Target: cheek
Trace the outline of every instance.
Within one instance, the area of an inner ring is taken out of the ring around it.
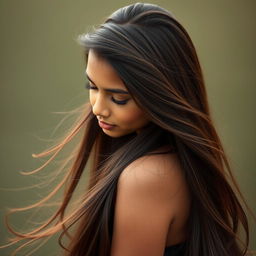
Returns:
[[[132,107],[128,109],[130,110],[124,111],[118,115],[119,117],[120,122],[125,126],[137,126],[142,125],[146,123],[147,123],[147,119],[145,114],[142,110],[137,107]]]

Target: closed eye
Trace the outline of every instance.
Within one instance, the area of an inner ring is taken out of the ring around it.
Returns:
[[[129,99],[123,100],[117,100],[113,97],[111,97],[111,100],[115,103],[119,105],[125,105],[127,103]]]
[[[125,105],[129,100],[130,99],[120,100],[115,99],[112,95],[111,99],[113,102],[119,105]],[[85,86],[86,89],[92,90],[96,90],[99,89],[95,86],[92,86],[88,81]]]

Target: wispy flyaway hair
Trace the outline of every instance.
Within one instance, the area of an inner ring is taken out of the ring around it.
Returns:
[[[85,61],[90,49],[110,64],[121,78],[127,89],[137,104],[148,116],[150,123],[138,134],[133,133],[119,138],[112,138],[103,133],[100,128],[89,104],[85,108],[80,120],[74,130],[66,138],[63,143],[58,145],[47,153],[57,152],[61,148],[79,132],[84,134],[74,158],[74,164],[67,172],[67,177],[60,183],[66,185],[66,191],[61,205],[54,215],[45,224],[31,232],[26,234],[15,233],[18,240],[25,240],[34,241],[40,238],[50,236],[61,230],[63,236],[68,235],[68,229],[75,224],[75,233],[69,235],[70,241],[67,245],[63,245],[68,256],[109,256],[110,254],[117,183],[119,177],[125,167],[138,158],[148,154],[162,145],[169,144],[178,155],[191,194],[192,204],[189,220],[189,232],[186,244],[186,256],[241,256],[246,254],[249,236],[247,218],[238,198],[242,198],[231,172],[229,163],[211,118],[203,76],[194,45],[185,29],[170,12],[156,5],[141,3],[137,3],[119,9],[115,12],[102,24],[91,32],[79,36],[78,40],[85,50]],[[89,169],[89,179],[87,191],[82,196],[80,203],[67,217],[65,211],[78,184],[82,174]],[[244,245],[239,242],[238,229],[240,225],[244,228],[246,236]]]

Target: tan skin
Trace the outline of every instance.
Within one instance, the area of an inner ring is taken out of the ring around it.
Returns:
[[[186,226],[189,214],[190,204],[190,199],[188,189],[177,155],[172,153],[160,154],[141,157],[133,162],[123,170],[118,182],[113,235],[111,251],[111,256],[139,256],[143,255],[152,256],[162,256],[166,247],[180,243],[186,240],[187,230]],[[116,125],[112,130],[102,128],[105,133],[112,137],[117,137],[134,132],[139,132],[149,121],[143,112],[137,105],[129,94],[114,93],[105,90],[108,89],[120,89],[127,92],[127,89],[112,67],[103,59],[97,56],[91,49],[89,53],[86,73],[90,80],[90,102],[92,106],[93,112],[99,120]],[[157,149],[157,151],[169,150],[168,146]],[[117,104],[116,100],[123,101],[128,101],[124,104]]]
[[[111,66],[104,60],[100,58],[93,52],[89,51],[86,73],[89,80],[90,90],[89,96],[92,107],[92,112],[96,115],[98,119],[109,124],[115,125],[114,129],[110,130],[102,129],[106,134],[112,137],[119,137],[134,132],[138,131],[149,122],[144,113],[137,105],[131,97],[122,81]],[[114,93],[105,90],[107,89],[117,89],[122,90],[127,93]],[[115,102],[124,103],[126,104],[118,104]]]

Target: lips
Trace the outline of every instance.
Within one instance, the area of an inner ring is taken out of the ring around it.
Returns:
[[[110,124],[100,121],[98,121],[100,127],[105,129],[110,130],[114,128],[116,126],[111,124]]]

